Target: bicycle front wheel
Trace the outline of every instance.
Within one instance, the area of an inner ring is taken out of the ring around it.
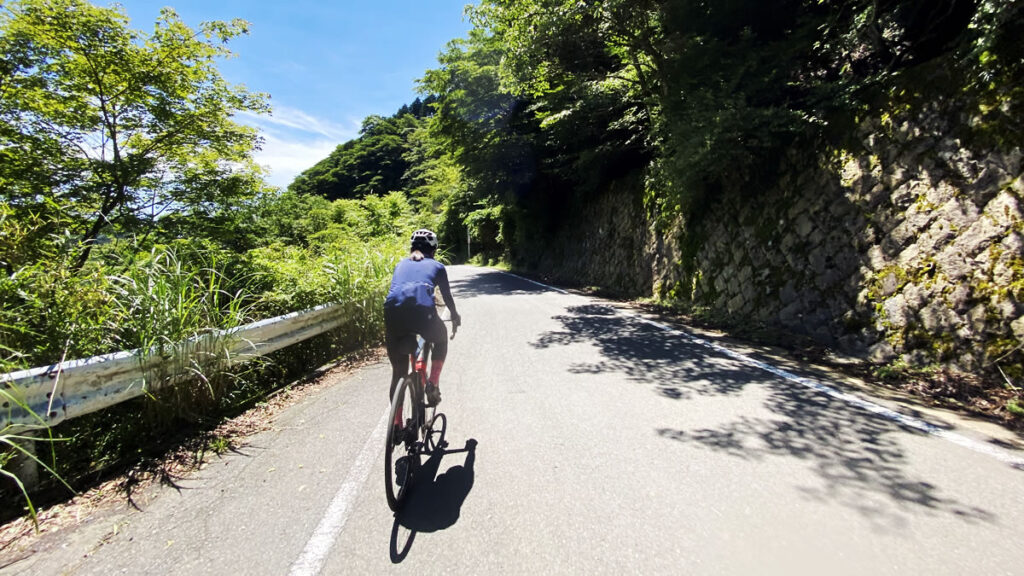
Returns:
[[[403,500],[411,487],[413,478],[419,465],[419,450],[417,444],[417,437],[419,426],[415,402],[415,395],[412,389],[414,382],[412,377],[407,376],[401,380],[396,388],[390,407],[385,450],[385,482],[387,502],[392,511],[398,511]]]

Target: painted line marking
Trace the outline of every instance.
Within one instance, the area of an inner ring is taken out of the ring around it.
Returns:
[[[320,572],[329,552],[349,517],[361,486],[365,482],[378,455],[384,445],[388,411],[386,408],[379,421],[356,458],[344,482],[339,488],[318,525],[298,558],[292,565],[289,571],[289,576],[317,576]]]
[[[1024,471],[1024,459],[1005,450],[938,427],[922,420],[909,416],[854,395],[840,391],[815,380],[799,376],[790,372],[682,331],[678,330],[636,314],[628,313],[626,315],[691,342],[710,349],[744,363],[761,369],[815,391],[856,406],[874,414],[927,434],[941,438],[958,445],[989,456]]]
[[[874,414],[927,434],[937,437],[979,453],[987,455],[1020,470],[1024,470],[1024,458],[1004,449],[975,440],[958,433],[943,429],[917,418],[903,414],[852,394],[846,393],[812,379],[803,377],[714,343],[647,318],[636,313],[622,312],[610,306],[609,309],[630,317],[696,344],[715,351],[746,364],[759,368],[782,378],[799,384],[807,388],[856,406]],[[525,278],[521,279],[563,293],[567,292]]]
[[[511,273],[503,271],[498,271],[502,273],[513,277],[533,284],[544,288],[558,292],[562,294],[570,294],[567,291],[551,286]]]

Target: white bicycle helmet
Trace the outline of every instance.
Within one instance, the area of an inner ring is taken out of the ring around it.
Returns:
[[[412,234],[411,241],[411,250],[421,249],[425,248],[430,251],[435,251],[438,245],[437,235],[432,231],[428,229],[419,229]]]

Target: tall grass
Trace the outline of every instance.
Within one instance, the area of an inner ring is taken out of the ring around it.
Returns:
[[[119,342],[126,348],[155,349],[159,350],[215,329],[236,327],[251,318],[248,310],[254,300],[245,278],[229,278],[218,260],[218,253],[211,251],[193,251],[186,260],[175,249],[154,249],[128,266],[124,273],[108,276],[112,303],[112,324],[108,327],[117,334]]]
[[[64,358],[86,357],[108,351],[117,347],[116,337],[108,328],[117,321],[111,317],[112,295],[106,276],[94,267],[77,274],[71,273],[67,268],[38,263],[31,266],[25,266],[0,279],[0,361],[7,370],[55,363]]]
[[[347,237],[313,249],[277,245],[259,249],[250,254],[262,290],[257,307],[262,315],[270,316],[308,308],[328,302],[343,303],[349,321],[344,338],[352,345],[363,345],[379,341],[383,333],[383,303],[394,266],[401,257],[405,246],[405,239],[389,235],[369,243]]]
[[[203,412],[216,403],[229,385],[217,375],[228,367],[227,339],[216,335],[217,331],[234,328],[252,319],[250,310],[255,300],[246,277],[230,277],[226,271],[226,262],[216,250],[157,248],[136,257],[126,266],[124,273],[108,276],[112,297],[112,318],[115,322],[110,328],[124,349],[139,349],[141,361],[154,355],[173,360],[170,364],[160,363],[160,370],[146,375],[147,391],[179,380],[193,385],[173,386],[167,393],[155,396],[149,406],[153,419],[172,420],[184,413]]]
[[[394,265],[404,254],[407,235],[416,225],[407,202],[395,194],[368,202],[309,200],[318,216],[302,222],[289,215],[280,216],[282,230],[305,227],[299,238],[273,236],[261,246],[234,251],[207,242],[180,240],[139,250],[129,241],[104,245],[85,269],[75,272],[59,260],[59,251],[54,251],[50,260],[24,265],[0,279],[0,372],[39,366],[121,350],[140,349],[144,358],[155,354],[178,362],[146,377],[152,391],[149,397],[62,424],[55,430],[61,441],[53,445],[46,467],[72,482],[106,469],[134,462],[196,422],[207,427],[221,414],[249,404],[280,384],[286,369],[258,362],[228,366],[224,352],[228,342],[211,337],[212,332],[326,303],[341,303],[349,320],[341,329],[277,356],[291,369],[315,366],[328,355],[379,343],[383,334],[383,302]],[[9,467],[23,440],[0,430],[0,471],[10,479]],[[205,349],[190,345],[191,355],[180,357],[181,342],[207,342]],[[272,213],[258,221],[273,230]],[[171,375],[182,371],[190,377],[172,379]],[[296,349],[304,358],[292,362]]]
[[[226,277],[215,252],[157,248],[130,258],[114,259],[104,267],[92,266],[78,274],[70,274],[67,267],[48,267],[44,263],[23,267],[0,281],[0,319],[0,350],[3,371],[50,364],[125,349],[140,349],[144,355],[167,354],[180,341],[194,339],[214,329],[235,327],[247,319],[245,307],[254,298],[240,290],[230,292],[224,288],[240,283]],[[221,357],[215,343],[181,360],[186,365],[176,367],[191,372],[190,385],[174,387],[171,393],[153,397],[141,419],[151,425],[169,422],[184,410],[190,411],[212,404],[218,393],[211,384],[218,381],[211,366]],[[19,461],[33,460],[60,483],[62,473],[79,474],[58,461],[53,443],[72,439],[55,438],[40,419],[39,434],[28,436],[12,434],[10,429],[0,430],[0,473],[24,495],[30,516],[36,516],[23,484],[9,468]],[[17,395],[6,388],[0,392],[5,407],[28,409]],[[32,446],[49,448],[48,463],[35,455]],[[151,384],[163,383],[168,374],[146,375]],[[103,273],[112,268],[121,273]]]

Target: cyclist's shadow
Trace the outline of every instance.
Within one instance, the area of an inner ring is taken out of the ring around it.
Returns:
[[[476,440],[468,439],[464,448],[451,450],[435,450],[419,469],[413,487],[400,511],[396,514],[391,536],[390,555],[393,563],[403,562],[417,533],[439,531],[450,527],[458,520],[462,505],[473,486]],[[437,476],[443,456],[461,452],[467,453],[464,464],[453,466]],[[403,533],[405,533],[405,543],[399,548]]]

